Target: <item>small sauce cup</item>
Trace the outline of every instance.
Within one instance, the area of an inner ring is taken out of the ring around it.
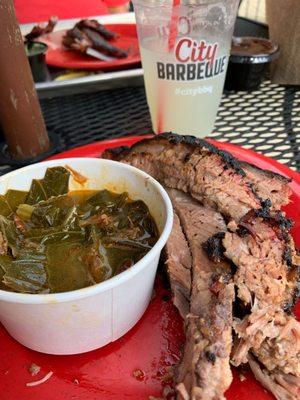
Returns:
[[[225,90],[235,90],[250,91],[258,89],[265,75],[269,63],[279,57],[279,50],[277,45],[271,41],[263,38],[249,37],[234,37],[232,41],[231,54],[229,61],[225,83]]]
[[[45,57],[48,47],[47,45],[41,42],[30,41],[25,43],[25,48],[27,56],[31,69],[34,81],[37,82],[43,82],[49,80],[49,72],[46,64]]]

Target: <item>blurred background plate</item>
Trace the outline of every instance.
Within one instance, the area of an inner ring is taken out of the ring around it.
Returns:
[[[47,35],[43,40],[49,47],[46,56],[46,61],[48,65],[55,67],[73,69],[96,70],[121,69],[119,68],[128,67],[140,63],[141,61],[135,24],[115,24],[113,25],[104,25],[110,30],[117,33],[120,36],[114,40],[113,44],[118,47],[125,50],[129,53],[128,57],[111,61],[102,61],[79,52],[65,49],[62,45],[62,38],[65,33],[65,30],[56,31]]]

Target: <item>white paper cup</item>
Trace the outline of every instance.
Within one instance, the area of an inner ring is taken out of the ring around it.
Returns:
[[[28,190],[33,178],[42,179],[48,167],[68,165],[88,178],[85,189],[109,189],[120,193],[127,191],[133,200],[141,199],[146,203],[155,220],[160,233],[159,239],[155,245],[142,259],[129,269],[106,281],[89,287],[69,292],[54,294],[26,294],[14,293],[0,290],[0,321],[11,335],[18,341],[27,347],[40,352],[52,354],[75,354],[85,352],[99,348],[119,338],[131,329],[138,321],[145,311],[151,298],[154,280],[161,251],[167,240],[171,231],[173,218],[173,210],[169,197],[161,185],[147,174],[131,166],[109,160],[90,158],[74,158],[43,162],[23,168],[0,177],[0,193],[5,194],[8,189]],[[70,190],[83,189],[82,185],[70,178]]]

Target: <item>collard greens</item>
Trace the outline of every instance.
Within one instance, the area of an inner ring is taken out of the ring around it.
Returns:
[[[33,180],[29,192],[10,190],[4,195],[0,195],[0,289],[24,293],[56,293],[78,289],[98,283],[111,277],[130,267],[142,257],[156,243],[158,235],[155,223],[143,201],[131,201],[126,193],[118,194],[106,190],[98,191],[84,190],[69,193],[69,184],[70,172],[64,167],[47,168],[44,179]]]

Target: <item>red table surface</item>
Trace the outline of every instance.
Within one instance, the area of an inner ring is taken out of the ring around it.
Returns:
[[[61,19],[80,18],[92,16],[96,16],[108,13],[108,7],[114,7],[123,5],[129,2],[126,0],[14,0],[14,2],[16,13],[19,23],[28,23],[48,20],[50,16],[55,15]]]
[[[98,350],[86,354],[70,356],[51,356],[35,352],[24,347],[11,338],[4,329],[0,326],[0,399],[9,400],[148,400],[150,396],[161,397],[164,389],[166,394],[171,383],[165,380],[168,367],[178,362],[184,338],[182,321],[170,298],[170,293],[164,286],[158,276],[155,287],[154,296],[145,314],[135,327],[122,338]],[[262,168],[266,168],[293,178],[291,203],[284,209],[295,222],[293,233],[297,246],[300,247],[300,175],[275,161],[253,152],[230,144],[215,143],[221,148],[229,151],[242,160],[249,161]],[[239,372],[234,370],[234,381],[226,395],[227,400],[272,400],[272,396],[264,390],[248,371],[242,371],[246,379],[241,382]],[[96,143],[71,150],[55,156],[51,159],[69,157],[98,157],[104,149],[124,145],[131,145],[141,138],[131,137]],[[47,382],[36,387],[27,387],[25,383],[40,379],[50,371],[54,373]],[[39,365],[42,369],[36,377],[29,375],[28,368],[33,363]],[[136,378],[133,373],[137,370],[142,370],[142,378]],[[296,314],[300,318],[300,304],[298,303]]]

